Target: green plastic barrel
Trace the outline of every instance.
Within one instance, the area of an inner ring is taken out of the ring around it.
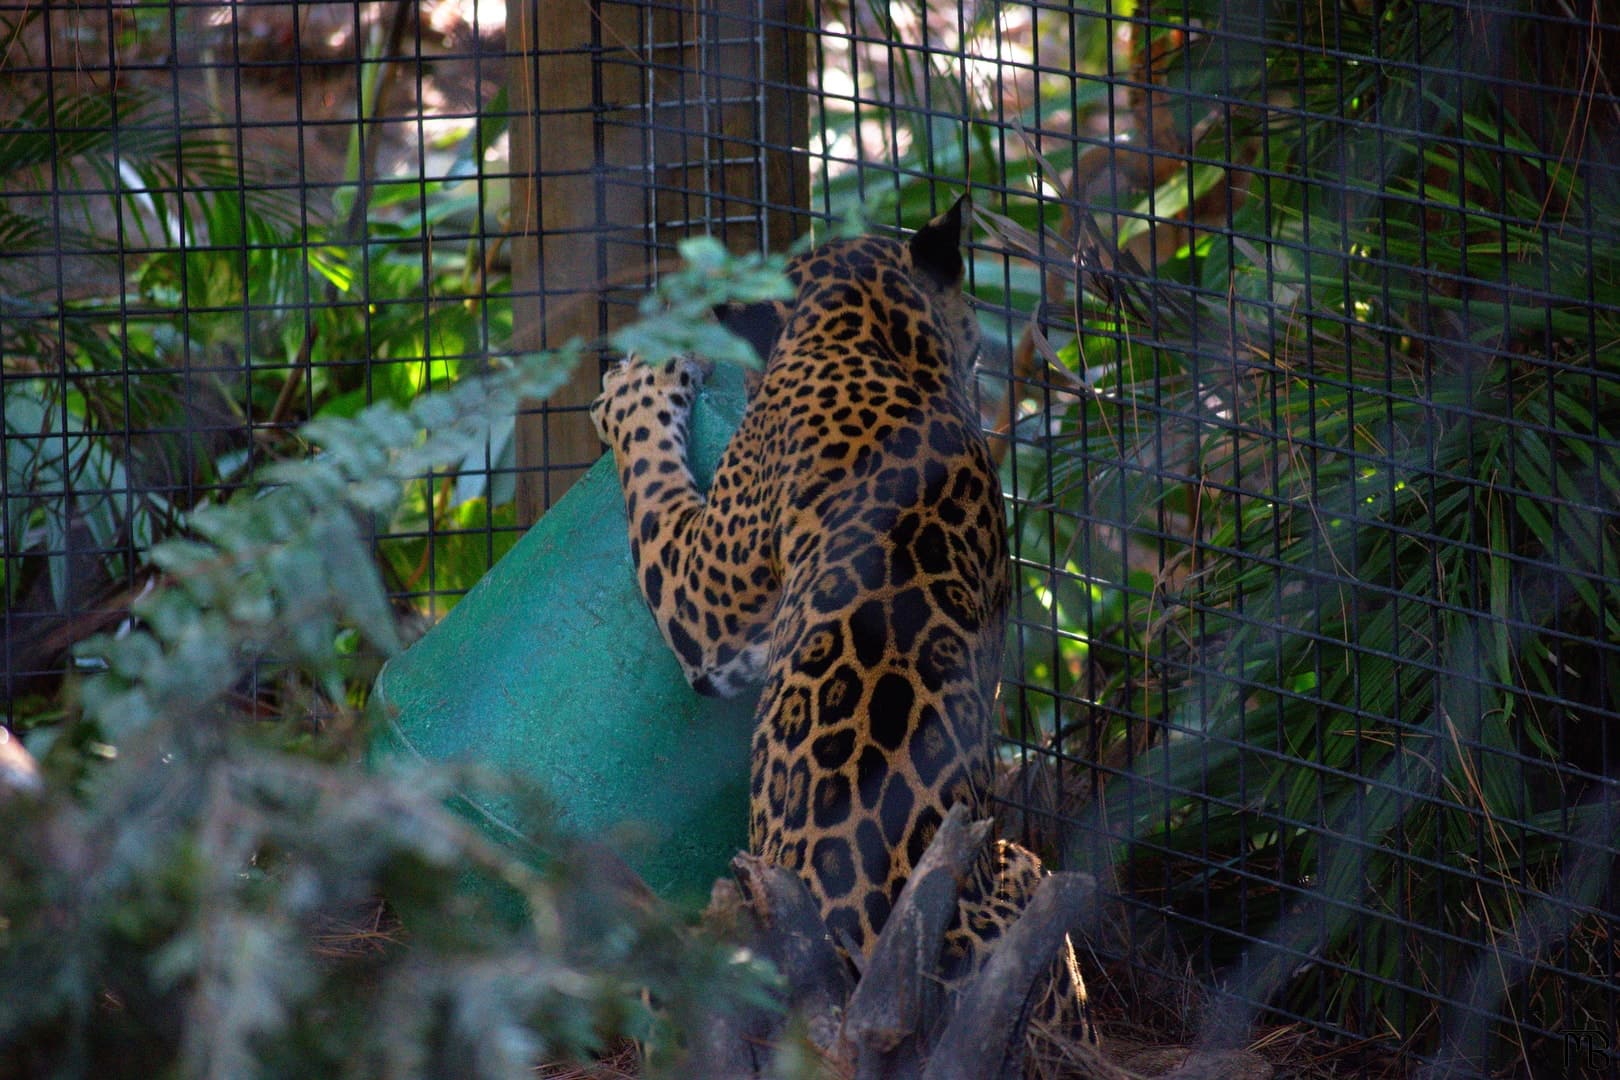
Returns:
[[[754,695],[728,700],[704,698],[691,691],[639,594],[630,558],[621,492],[610,454],[595,465],[434,628],[380,671],[371,699],[374,735],[368,760],[376,768],[408,767],[414,761],[468,763],[535,781],[566,831],[613,847],[662,897],[683,906],[700,905],[735,853],[746,845],[748,761]],[[693,472],[705,488],[743,408],[741,372],[730,365],[717,368],[694,405],[690,443]],[[491,837],[528,855],[535,808],[494,791],[462,790],[456,800]]]

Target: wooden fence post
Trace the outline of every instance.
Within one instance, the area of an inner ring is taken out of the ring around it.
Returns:
[[[519,0],[508,8],[508,36],[513,48],[511,149],[515,348],[554,347],[576,337],[592,342],[633,314],[636,299],[686,234],[713,233],[736,252],[784,247],[806,228],[809,197],[804,0],[700,0],[682,10],[605,0]],[[585,408],[599,387],[598,365],[586,362],[568,386],[518,419],[518,520],[532,524],[601,453]]]

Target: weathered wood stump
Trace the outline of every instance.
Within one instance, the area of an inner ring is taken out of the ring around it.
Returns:
[[[755,1007],[713,1014],[693,1049],[692,1075],[738,1080],[769,1077],[776,1049],[792,1038],[796,1022],[827,1064],[828,1075],[863,1080],[1013,1080],[1032,1075],[1070,1076],[1087,1080],[1133,1080],[1144,1075],[1112,1063],[1091,1046],[1077,1046],[1056,1073],[1033,1070],[1024,1062],[1029,1013],[1063,938],[1095,902],[1096,886],[1090,875],[1060,871],[1044,880],[1019,920],[1004,933],[982,969],[953,995],[947,992],[939,970],[942,943],[971,863],[989,836],[989,821],[970,822],[960,804],[948,814],[898,899],[871,954],[857,976],[837,948],[799,875],[746,854],[733,860],[734,881],[718,882],[705,921],[776,964],[786,986],[778,1009]],[[1177,1068],[1159,1074],[1177,1080],[1264,1080],[1270,1068],[1253,1055],[1184,1054]]]

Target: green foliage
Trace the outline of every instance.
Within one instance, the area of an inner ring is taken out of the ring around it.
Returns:
[[[761,364],[751,344],[708,317],[713,308],[728,301],[743,303],[792,299],[792,289],[782,272],[785,256],[752,254],[741,257],[731,257],[717,238],[705,236],[683,239],[677,246],[684,266],[681,273],[664,276],[642,301],[639,309],[645,321],[619,329],[610,337],[615,350],[651,364],[661,364],[678,355],[695,355],[711,361],[733,363],[756,369]]]
[[[1246,995],[1358,1030],[1432,1039],[1439,1005],[1470,977],[1502,994],[1497,950],[1512,950],[1540,895],[1573,888],[1570,834],[1589,834],[1605,810],[1583,805],[1603,767],[1598,748],[1620,637],[1610,573],[1620,558],[1612,508],[1620,504],[1620,259],[1590,233],[1620,216],[1612,186],[1588,185],[1581,169],[1549,167],[1558,147],[1538,146],[1486,90],[1455,13],[1395,4],[1372,14],[1291,4],[1266,8],[1262,27],[1227,7],[1193,5],[1201,25],[1279,42],[1262,50],[1212,36],[1173,55],[1166,85],[1245,99],[1244,86],[1297,88],[1303,110],[1233,110],[1201,130],[1195,161],[1227,161],[1238,147],[1270,164],[1264,188],[1195,239],[1155,272],[1232,302],[1196,310],[1154,289],[1141,318],[1081,282],[1078,334],[1055,350],[1083,390],[1024,434],[1051,453],[1022,453],[1013,484],[1030,499],[1014,526],[1028,564],[1026,610],[1046,611],[1047,625],[1021,628],[1028,679],[1054,692],[1026,694],[1028,732],[1103,765],[1103,800],[1136,879],[1166,881],[1162,903],[1192,916],[1187,947],[1224,965],[1257,936],[1282,948],[1254,947]],[[1528,987],[1540,1017],[1602,1018],[1604,997],[1538,972]],[[1566,912],[1569,959],[1601,986],[1606,975],[1593,928]],[[1135,206],[1160,216],[1196,197],[1203,173],[1194,166]],[[1353,54],[1418,57],[1450,74],[1342,60]],[[1301,955],[1381,980],[1316,977]],[[1129,752],[1144,719],[1163,745]],[[1308,47],[1326,34],[1336,43],[1331,58]]]
[[[704,1010],[759,996],[769,975],[748,957],[692,934],[613,884],[609,867],[547,831],[527,839],[547,856],[542,869],[494,846],[444,805],[455,775],[426,767],[401,777],[367,776],[350,765],[361,735],[344,700],[368,669],[357,659],[398,649],[394,617],[360,522],[391,513],[415,478],[465,458],[521,400],[546,397],[576,364],[578,351],[535,356],[402,407],[381,401],[350,419],[316,419],[300,435],[319,449],[306,460],[270,464],[259,487],[185,516],[186,537],[157,544],[151,556],[165,583],[136,602],[132,627],[81,645],[80,717],[32,740],[53,779],[45,795],[0,802],[0,984],[29,990],[0,997],[0,1076],[156,1073],[190,1076],[526,1076],[541,1059],[584,1057],[629,1034],[649,1040],[649,1076],[678,1070],[680,1036]],[[276,680],[304,685],[305,719],[285,702],[273,722],[253,721],[242,706],[245,685]],[[671,295],[707,290],[722,301],[735,295],[712,282],[732,270],[712,259],[672,276]],[[636,337],[653,350],[690,338],[684,311],[650,317]],[[384,896],[409,943],[371,941],[357,921]],[[747,295],[781,288],[753,268],[737,276]]]
[[[165,358],[180,340],[172,294],[153,295],[166,314],[156,320],[144,320],[140,302],[122,296],[59,300],[53,292],[59,273],[40,272],[64,251],[79,275],[116,278],[118,261],[99,238],[98,209],[87,197],[47,199],[48,190],[107,191],[133,246],[199,242],[197,219],[234,221],[241,231],[263,234],[279,205],[270,197],[239,198],[237,172],[222,162],[219,145],[194,137],[178,139],[149,122],[152,98],[137,90],[120,94],[40,95],[25,102],[0,132],[0,186],[13,193],[39,190],[41,198],[16,197],[0,208],[0,236],[10,257],[0,266],[0,351],[8,360],[2,400],[7,441],[4,579],[8,605],[28,580],[27,563],[45,561],[55,603],[66,606],[70,529],[79,524],[117,577],[127,572],[119,552],[143,546],[172,522],[174,508],[163,495],[146,493],[131,470],[146,479],[174,464],[184,453],[163,437],[143,438],[127,449],[103,438],[102,431],[179,429],[179,363]],[[217,200],[199,194],[188,203],[164,203],[164,192],[208,191],[229,183],[229,193]],[[123,341],[107,326],[123,307],[130,333]],[[41,548],[51,553],[40,561],[25,554]],[[161,250],[147,261],[153,267],[166,256]],[[96,375],[137,374],[129,381]],[[184,172],[170,163],[185,160]]]
[[[587,1057],[630,1035],[646,1041],[648,1075],[679,1075],[680,1041],[701,1011],[760,996],[769,972],[623,891],[607,863],[541,824],[521,855],[494,846],[445,802],[472,781],[447,768],[376,777],[355,768],[366,735],[355,708],[379,660],[400,647],[399,614],[373,551],[375,532],[392,527],[420,534],[510,513],[511,484],[487,476],[508,460],[517,401],[542,399],[571,371],[581,350],[491,362],[512,331],[506,283],[473,247],[458,251],[431,238],[479,203],[456,189],[478,167],[500,124],[477,124],[447,181],[364,184],[355,161],[346,205],[367,205],[358,235],[275,194],[230,146],[176,133],[152,97],[129,91],[27,100],[0,134],[0,178],[9,192],[40,191],[0,206],[0,235],[12,253],[0,282],[0,349],[4,354],[7,603],[47,572],[59,607],[67,600],[72,529],[86,528],[111,580],[131,580],[134,559],[155,578],[118,632],[79,645],[69,707],[17,718],[49,779],[43,796],[0,795],[0,1048],[0,1078],[46,1075],[315,1076],[529,1076],[539,1061]],[[629,333],[649,352],[709,345],[690,324],[695,305],[780,294],[780,276],[694,245],[694,267],[666,278],[666,305]],[[471,584],[499,551],[501,540],[435,547],[436,585]],[[210,426],[263,433],[300,414],[315,417],[293,436],[199,447]],[[85,252],[84,288],[65,298],[39,286],[61,278],[66,253]],[[403,581],[420,567],[384,561]],[[58,192],[103,191],[101,204]],[[94,252],[143,248],[125,261]],[[552,820],[539,805],[524,820]]]
[[[92,639],[79,646],[78,656],[105,665],[107,674],[84,685],[82,702],[86,716],[115,740],[168,714],[201,707],[223,695],[240,675],[240,664],[273,640],[335,700],[343,699],[343,669],[333,647],[339,624],[354,628],[369,646],[387,655],[399,648],[394,618],[360,523],[367,515],[390,515],[407,483],[486,444],[491,418],[512,414],[520,397],[543,397],[565,378],[575,359],[542,355],[505,372],[463,383],[442,394],[423,397],[407,409],[382,401],[350,420],[316,419],[302,430],[321,450],[308,460],[273,464],[263,474],[271,489],[221,505],[204,505],[185,519],[190,538],[159,543],[149,555],[172,585],[137,599],[131,611],[144,625],[122,637]]]
[[[41,192],[0,206],[0,233],[10,256],[0,267],[0,350],[8,359],[3,401],[8,444],[3,575],[8,603],[47,573],[54,607],[68,608],[68,567],[77,549],[96,551],[105,582],[127,580],[151,540],[174,532],[191,492],[240,483],[258,460],[298,447],[249,434],[303,415],[349,416],[379,397],[400,403],[481,370],[487,356],[512,336],[508,279],[489,275],[479,251],[431,241],[477,203],[459,189],[503,124],[483,121],[461,140],[450,179],[375,183],[359,236],[303,207],[251,156],[223,140],[175,131],[157,96],[127,89],[30,98],[0,131],[0,182],[9,192]],[[492,518],[511,515],[512,424],[509,417],[483,445],[453,463],[454,499],[434,499],[424,478],[383,529],[421,535],[480,509]],[[468,584],[487,568],[492,552],[483,546],[453,545],[438,553],[437,578]],[[68,274],[80,282],[71,295],[57,296],[54,283]],[[49,191],[106,193],[106,201],[83,195],[48,196]]]

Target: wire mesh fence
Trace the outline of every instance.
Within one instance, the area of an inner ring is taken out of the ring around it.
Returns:
[[[118,624],[154,574],[143,552],[264,462],[305,453],[296,425],[455,381],[501,355],[598,337],[625,317],[686,234],[710,232],[738,251],[775,247],[859,210],[877,229],[917,225],[971,184],[981,227],[970,268],[984,326],[982,413],[1002,467],[1019,586],[1003,690],[1003,817],[1056,863],[1098,872],[1114,899],[1090,935],[1094,993],[1114,1015],[1209,1041],[1247,1037],[1254,1023],[1294,1024],[1344,1042],[1336,1068],[1566,1076],[1612,1074],[1619,1007],[1620,749],[1620,98],[1609,80],[1620,24],[1601,4],[1296,3],[950,4],[744,0],[721,2],[45,5],[0,1],[6,46],[0,114],[0,252],[5,696],[15,714],[67,670],[73,641]],[[478,578],[598,453],[584,413],[593,371],[451,473],[424,478],[398,516],[372,525],[399,610],[429,622]],[[1206,992],[1193,1016],[1177,1009],[1188,979]]]

